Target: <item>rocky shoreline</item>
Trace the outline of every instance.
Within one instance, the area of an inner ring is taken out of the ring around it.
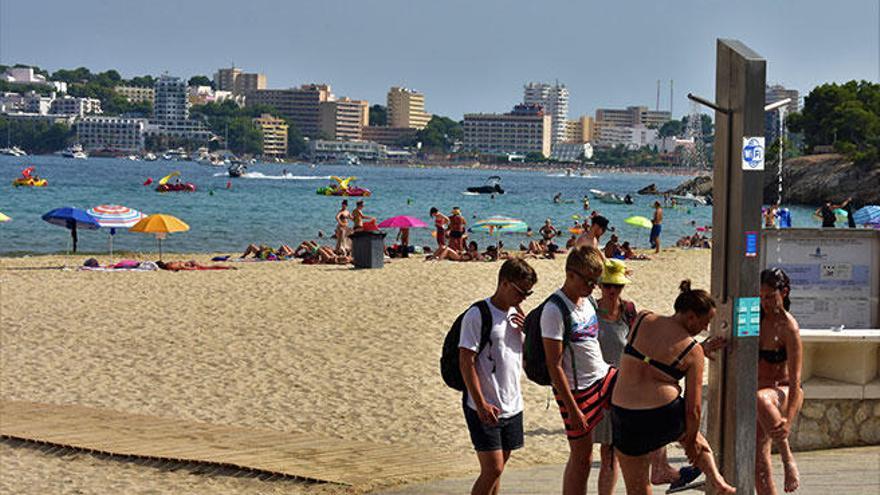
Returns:
[[[851,196],[856,205],[880,204],[880,163],[857,164],[838,154],[823,154],[799,157],[783,162],[783,195],[782,202],[786,204],[820,205],[826,200],[841,202]],[[704,195],[712,193],[712,176],[704,175],[687,181],[667,192],[674,194],[684,194]],[[777,201],[778,187],[777,168],[775,164],[768,164],[764,174],[763,202],[768,205]]]

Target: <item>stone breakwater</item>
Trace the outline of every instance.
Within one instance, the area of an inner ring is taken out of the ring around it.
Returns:
[[[804,404],[798,420],[792,430],[790,440],[793,450],[797,451],[872,445],[880,445],[880,399],[852,400],[826,399],[807,399]]]

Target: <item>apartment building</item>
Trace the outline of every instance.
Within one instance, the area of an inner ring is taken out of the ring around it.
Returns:
[[[353,155],[361,160],[369,161],[373,161],[386,158],[387,146],[372,142],[358,141],[337,141],[316,139],[309,142],[309,154],[312,159],[321,161],[326,160],[342,159]]]
[[[539,105],[543,108],[545,113],[550,115],[552,120],[551,140],[553,144],[564,142],[566,138],[566,125],[568,114],[569,91],[564,85],[560,85],[558,82],[552,85],[546,83],[532,82],[524,85],[524,96],[523,103],[529,105]]]
[[[306,84],[298,88],[284,89],[262,89],[249,92],[246,99],[246,106],[267,105],[274,107],[278,114],[294,123],[303,135],[310,138],[318,137],[320,130],[320,104],[334,99],[331,90],[331,86],[326,84]]]
[[[658,144],[658,129],[641,126],[632,127],[630,126],[606,126],[601,128],[601,132],[597,134],[594,144],[597,146],[608,147],[614,147],[619,145],[623,145],[630,149],[637,149],[646,146],[653,146]]]
[[[507,154],[514,153],[524,154],[535,151],[546,157],[550,156],[551,146],[552,117],[544,112],[540,105],[523,105],[516,105],[512,112],[503,114],[465,114],[463,130],[464,132],[463,149],[487,153]]]
[[[391,87],[387,95],[387,103],[388,121],[389,127],[412,128],[419,130],[424,128],[431,119],[431,115],[425,112],[425,102],[423,94],[414,90],[402,87]]]
[[[129,86],[116,86],[114,89],[115,92],[126,98],[128,102],[133,103],[148,102],[152,104],[154,100],[154,89],[152,88]]]
[[[60,98],[55,98],[51,103],[50,112],[54,114],[73,115],[81,118],[88,114],[103,114],[100,99],[92,98],[72,97],[66,95]]]
[[[214,76],[215,89],[221,91],[228,91],[238,95],[244,95],[252,91],[267,89],[267,80],[265,74],[259,73],[246,73],[235,67],[226,69],[218,69]]]
[[[799,91],[795,89],[788,89],[781,85],[767,85],[765,91],[765,104],[773,103],[789,97],[792,101],[785,106],[784,114],[788,115],[799,111],[800,107],[799,102]],[[768,146],[779,138],[779,111],[772,111],[770,112],[765,112],[765,130],[766,142]]]
[[[594,121],[592,117],[587,116],[583,116],[576,120],[570,120],[566,121],[565,132],[565,143],[588,143],[593,140],[594,126]]]
[[[264,114],[259,117],[253,119],[254,124],[261,129],[263,137],[263,156],[270,158],[284,158],[287,154],[288,132],[288,126],[284,120],[273,116],[269,114]]]
[[[658,128],[671,119],[671,113],[667,111],[652,111],[644,106],[631,106],[624,109],[597,109],[595,116],[595,124],[597,128],[602,126],[621,127],[634,127],[643,126],[651,128]]]
[[[331,140],[344,140],[353,141],[362,139],[362,129],[368,125],[369,119],[369,111],[368,102],[364,100],[354,100],[344,97],[330,101],[320,102],[319,107],[319,129],[322,135]]]
[[[76,122],[76,127],[79,141],[86,150],[111,150],[120,152],[133,153],[141,152],[144,148],[145,139],[146,119],[94,116],[87,116]]]
[[[155,82],[154,91],[153,114],[153,119],[158,122],[168,122],[186,120],[189,118],[189,111],[190,105],[187,96],[187,83],[180,78],[163,75]]]
[[[410,141],[415,138],[418,130],[413,128],[403,127],[377,126],[367,126],[362,128],[362,140],[369,141],[388,146],[399,146],[400,143]]]

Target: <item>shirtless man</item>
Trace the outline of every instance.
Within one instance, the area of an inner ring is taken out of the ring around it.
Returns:
[[[465,246],[463,240],[466,228],[465,227],[467,223],[460,210],[458,207],[453,207],[452,214],[449,218],[449,226],[450,248],[461,253],[465,251]]]
[[[341,207],[335,218],[337,223],[335,232],[336,238],[336,244],[335,251],[338,252],[347,253],[350,249],[348,240],[349,228],[348,223],[351,218],[351,214],[348,210],[348,200],[342,200]]]
[[[364,203],[363,199],[356,202],[356,207],[351,216],[353,223],[353,231],[358,232],[363,230],[363,225],[365,221],[372,221],[376,219],[374,217],[368,216],[363,213]]]
[[[430,209],[430,214],[434,219],[438,248],[446,246],[446,229],[449,223],[449,218],[440,212],[435,206]]]
[[[652,219],[652,226],[650,234],[650,246],[655,248],[655,253],[660,253],[660,235],[662,230],[663,210],[659,201],[654,201],[654,213]]]

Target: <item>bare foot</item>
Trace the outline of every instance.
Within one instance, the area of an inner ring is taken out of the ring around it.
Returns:
[[[793,458],[791,460],[783,465],[784,469],[784,492],[789,493],[796,491],[799,487],[799,472]]]
[[[716,490],[716,493],[721,494],[732,494],[736,493],[736,488],[728,484],[722,477],[712,482]]]
[[[679,471],[678,471],[673,468],[669,467],[661,471],[652,469],[651,472],[651,484],[656,485],[661,485],[673,483],[679,479],[680,475]]]

